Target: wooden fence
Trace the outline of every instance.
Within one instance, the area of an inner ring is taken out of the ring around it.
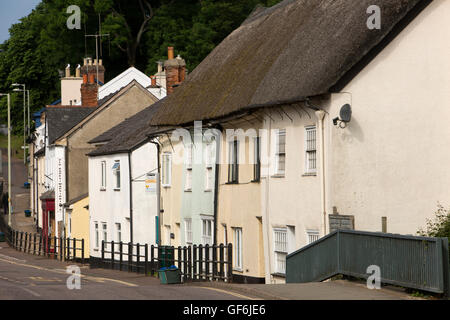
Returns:
[[[5,232],[5,239],[9,245],[19,251],[35,255],[43,256],[64,261],[78,261],[84,264],[85,248],[85,243],[84,239],[67,238],[46,236],[40,233],[29,233],[15,230],[5,225],[5,224],[1,216],[0,228]]]
[[[180,270],[183,282],[192,281],[221,281],[232,282],[232,244],[224,245],[198,245],[180,247],[166,246],[157,246],[145,244],[141,244],[109,242],[102,241],[100,267],[104,267],[113,269],[124,270],[131,272],[143,273],[146,275],[153,275],[157,273],[160,268],[175,266]]]

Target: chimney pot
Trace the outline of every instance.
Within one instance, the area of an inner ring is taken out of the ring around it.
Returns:
[[[154,75],[152,76],[151,77],[151,84],[153,87],[157,85],[156,80],[156,76]]]
[[[168,47],[168,60],[170,60],[174,59],[174,47]]]
[[[67,65],[65,71],[65,77],[68,78],[71,76],[70,71],[70,65]]]
[[[83,74],[83,84],[87,84],[88,82],[88,75],[87,74]]]
[[[95,74],[91,73],[90,75],[89,73],[89,83],[94,84],[95,82]]]
[[[103,59],[99,59],[99,65],[102,66],[103,65],[102,60]]]

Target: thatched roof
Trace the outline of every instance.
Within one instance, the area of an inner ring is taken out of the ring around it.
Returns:
[[[215,119],[247,109],[304,100],[304,98],[325,94],[353,67],[390,33],[395,26],[422,0],[286,0],[268,9],[258,8],[239,28],[235,30],[212,51],[209,55],[164,102],[150,123],[152,125],[174,125],[187,124],[197,120]],[[381,9],[381,30],[369,30],[367,26],[367,8],[371,5],[378,5]]]

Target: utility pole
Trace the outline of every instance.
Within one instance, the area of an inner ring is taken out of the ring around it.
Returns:
[[[11,227],[11,213],[12,215],[11,208],[11,124],[10,103],[10,94],[8,94],[8,146],[8,226]]]
[[[7,110],[8,124],[8,226],[11,227],[11,196],[11,127],[10,106],[10,94],[0,94],[0,96],[7,96],[7,102],[8,106]]]
[[[28,107],[27,110],[28,119],[27,128],[27,135],[29,138],[30,134],[30,126],[31,122],[30,113],[30,90],[27,90],[28,103],[27,106]]]

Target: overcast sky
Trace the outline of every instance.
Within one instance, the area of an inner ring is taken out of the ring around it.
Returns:
[[[19,22],[19,19],[23,17],[28,15],[36,6],[41,0],[0,0],[0,43],[2,43],[9,38],[9,29],[12,24]]]

